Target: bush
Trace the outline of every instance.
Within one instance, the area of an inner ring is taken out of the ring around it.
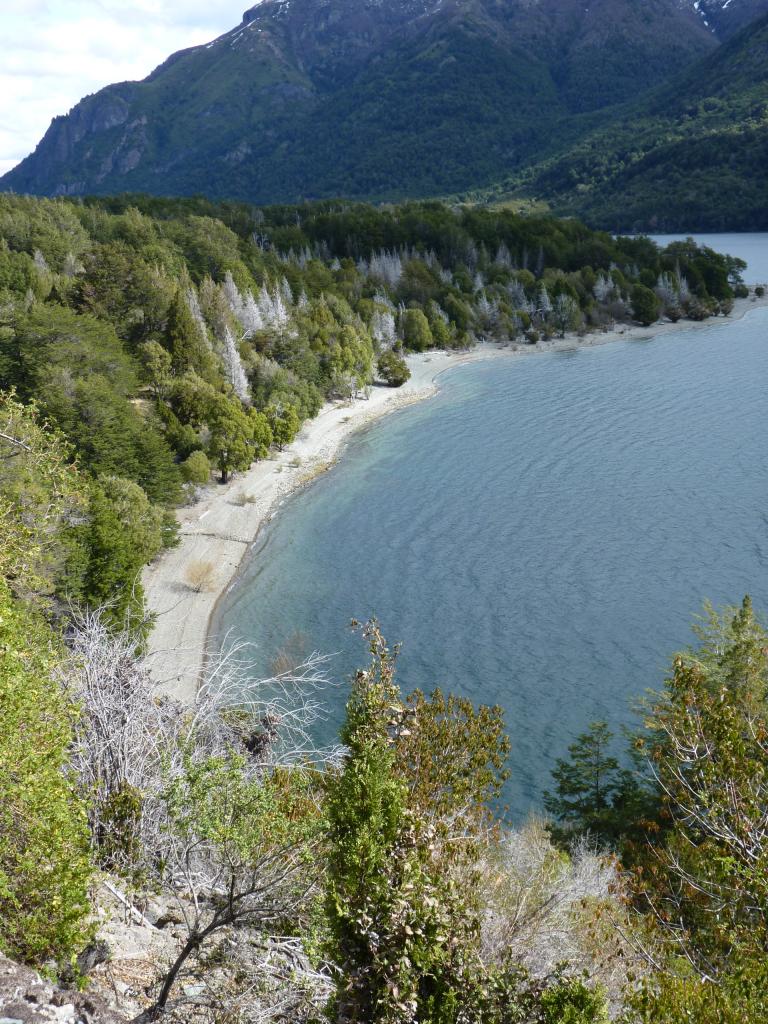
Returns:
[[[644,326],[649,326],[659,319],[661,304],[655,293],[649,288],[642,284],[638,284],[633,287],[631,294],[632,313],[635,320]]]
[[[397,388],[401,386],[410,379],[411,375],[410,371],[404,359],[391,350],[387,350],[381,355],[378,361],[378,369],[379,373],[388,386]]]
[[[414,351],[425,351],[433,346],[433,339],[431,330],[426,315],[419,309],[408,309],[404,312],[402,322],[403,338],[405,346]]]
[[[209,482],[211,471],[211,465],[209,460],[203,451],[198,450],[192,452],[186,460],[180,466],[183,480],[187,483],[198,485],[203,485]]]
[[[6,585],[0,582],[0,950],[15,959],[34,964],[71,958],[87,941],[88,888],[90,870],[85,809],[66,774],[74,711],[54,678],[62,654],[44,621],[12,599]]]
[[[189,586],[197,593],[208,590],[211,588],[215,574],[215,564],[210,561],[193,561],[187,568],[185,574],[185,579]]]

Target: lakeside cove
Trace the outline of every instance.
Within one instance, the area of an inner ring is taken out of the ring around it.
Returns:
[[[622,341],[646,341],[666,335],[709,330],[737,322],[752,310],[768,307],[768,298],[737,299],[731,315],[698,322],[685,321],[657,323],[647,327],[620,325],[603,332],[526,345],[482,344],[467,352],[432,351],[407,357],[412,379],[399,389],[374,386],[369,397],[327,404],[316,418],[306,422],[294,443],[232,478],[226,485],[212,484],[205,488],[199,501],[179,510],[180,543],[146,568],[143,578],[149,609],[157,617],[149,642],[148,664],[159,692],[190,701],[200,680],[207,650],[219,650],[220,640],[209,635],[212,617],[264,526],[272,521],[291,494],[306,487],[333,466],[352,436],[382,417],[436,394],[438,376],[454,367],[491,360],[586,349]],[[187,580],[193,565],[203,570],[206,584],[198,589]]]

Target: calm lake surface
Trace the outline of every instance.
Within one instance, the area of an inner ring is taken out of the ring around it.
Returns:
[[[360,641],[348,629],[349,620],[377,615],[390,642],[403,642],[398,678],[405,689],[443,687],[504,708],[513,746],[507,801],[517,817],[539,806],[554,761],[590,721],[602,717],[615,726],[632,721],[631,700],[663,680],[671,652],[692,641],[691,620],[707,597],[717,605],[737,602],[749,591],[758,607],[768,610],[768,310],[761,308],[737,323],[725,321],[648,341],[625,342],[568,353],[491,360],[444,373],[438,397],[403,411],[355,437],[341,464],[287,504],[262,537],[220,609],[215,631],[232,630],[259,645],[262,675],[282,650],[296,658],[313,650],[337,653],[333,673],[342,680],[367,659]],[[319,740],[334,740],[348,689],[329,692],[329,716]]]
[[[748,265],[743,280],[749,284],[768,283],[768,235],[764,233],[743,233],[715,233],[695,234],[691,236],[682,235],[654,235],[650,237],[660,245],[665,246],[671,242],[681,240],[687,237],[692,237],[701,245],[708,246],[716,251],[730,254],[745,260]]]

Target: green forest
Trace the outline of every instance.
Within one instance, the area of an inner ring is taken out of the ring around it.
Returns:
[[[621,758],[604,723],[594,723],[554,768],[545,821],[509,822],[498,805],[510,748],[501,712],[440,692],[407,694],[396,677],[397,656],[373,621],[361,626],[371,658],[352,680],[339,751],[310,751],[304,742],[327,680],[322,663],[305,664],[269,687],[245,691],[246,666],[236,658],[211,659],[195,702],[186,707],[156,695],[142,654],[153,622],[141,588],[141,569],[176,541],[175,507],[288,443],[323,404],[406,381],[408,352],[482,344],[528,345],[613,324],[729,314],[745,265],[687,240],[662,250],[646,238],[614,238],[570,221],[424,202],[384,208],[348,203],[266,208],[131,196],[101,200],[45,200],[3,195],[0,209],[0,952],[86,990],[97,947],[93,891],[98,879],[112,879],[137,907],[161,896],[181,908],[179,948],[146,987],[139,1021],[331,1021],[361,1024],[583,1024],[761,1020],[766,1010],[767,879],[765,842],[768,634],[749,604],[706,616],[699,648],[678,654]]]
[[[487,202],[505,195],[521,195],[545,200],[556,214],[579,217],[594,226],[627,231],[763,231],[768,225],[768,202],[764,170],[768,156],[766,85],[768,22],[765,16],[743,30],[712,53],[659,87],[605,116],[589,114],[567,126],[547,157],[518,172],[491,189],[467,195]]]

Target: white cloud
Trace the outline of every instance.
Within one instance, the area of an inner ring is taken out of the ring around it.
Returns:
[[[142,79],[174,51],[204,43],[238,25],[243,12],[254,0],[170,0],[0,0],[0,37],[3,41],[3,62],[0,68],[0,174],[8,171],[35,148],[55,115],[67,113],[82,97],[114,82]]]

